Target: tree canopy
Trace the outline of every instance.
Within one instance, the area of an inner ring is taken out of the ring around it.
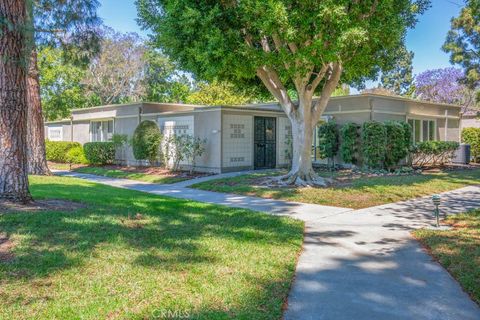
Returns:
[[[464,81],[472,88],[478,88],[480,84],[480,0],[466,0],[466,5],[461,11],[458,17],[452,19],[451,24],[451,29],[448,33],[446,40],[443,46],[443,50],[450,54],[450,59],[451,63],[459,65],[464,69],[465,73]]]
[[[414,55],[413,51],[408,51],[406,48],[402,47],[397,53],[396,59],[392,59],[394,63],[394,67],[389,70],[385,70],[382,74],[380,80],[381,86],[386,89],[391,91],[397,95],[405,95],[409,96],[413,95],[414,89],[413,82],[414,84],[413,67],[412,62]]]

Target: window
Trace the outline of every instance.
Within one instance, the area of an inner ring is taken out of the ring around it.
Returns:
[[[63,128],[61,127],[48,127],[48,132],[47,136],[48,140],[53,141],[62,141],[63,139]]]
[[[433,120],[408,119],[408,122],[412,128],[412,138],[414,142],[429,141],[436,140],[436,122],[437,121]]]
[[[91,139],[92,142],[103,142],[110,141],[112,138],[114,131],[114,125],[113,120],[108,120],[104,121],[92,121],[90,125],[90,129]]]

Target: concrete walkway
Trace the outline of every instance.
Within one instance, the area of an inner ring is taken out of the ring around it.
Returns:
[[[278,215],[286,215],[305,221],[306,225],[304,248],[297,265],[296,276],[288,301],[288,308],[284,315],[286,320],[303,319],[480,319],[480,308],[462,290],[458,283],[437,263],[428,255],[410,235],[412,229],[432,225],[432,201],[427,197],[393,204],[389,204],[360,210],[272,200],[259,198],[189,189],[185,184],[157,185],[137,181],[109,178],[69,172],[59,172],[58,174],[77,177],[117,187],[235,207],[246,208]],[[480,207],[480,187],[471,186],[442,194],[442,210],[453,214]]]

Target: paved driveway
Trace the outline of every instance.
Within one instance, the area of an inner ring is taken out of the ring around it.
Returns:
[[[157,185],[135,181],[102,177],[75,173],[60,173],[114,186],[157,194],[261,211],[277,215],[286,215],[305,221],[306,229],[303,252],[300,257],[293,286],[289,296],[285,319],[429,319],[480,319],[480,308],[462,290],[458,283],[437,263],[428,255],[410,235],[412,229],[431,225],[433,221],[432,214],[433,207],[429,198],[424,198],[358,210],[264,199],[252,197],[203,191],[186,188],[189,183],[169,185]],[[443,204],[441,209],[453,214],[480,207],[480,187],[473,186],[442,194]]]

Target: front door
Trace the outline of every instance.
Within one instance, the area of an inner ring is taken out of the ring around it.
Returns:
[[[256,169],[275,168],[276,164],[276,118],[270,117],[254,117],[254,168]]]

